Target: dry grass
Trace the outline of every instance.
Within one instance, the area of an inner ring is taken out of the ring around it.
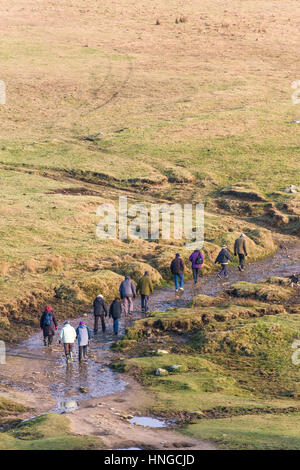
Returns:
[[[38,270],[39,266],[37,261],[33,259],[29,259],[24,262],[24,267],[23,265],[24,271],[25,271],[29,273],[36,273]]]
[[[55,256],[51,258],[50,258],[47,263],[46,270],[51,271],[58,271],[62,269],[64,264],[63,265],[63,260],[61,256]]]
[[[4,261],[0,263],[0,275],[4,277],[6,277],[8,275],[10,267],[10,263],[6,262],[8,261]]]

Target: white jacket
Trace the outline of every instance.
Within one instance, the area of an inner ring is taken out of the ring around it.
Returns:
[[[59,336],[59,340],[64,343],[74,343],[76,338],[76,332],[74,328],[69,324],[66,324],[61,330]]]

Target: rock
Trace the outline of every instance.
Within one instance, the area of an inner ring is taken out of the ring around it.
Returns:
[[[160,349],[159,349],[155,351],[154,355],[157,356],[162,356],[169,353],[169,351]]]
[[[165,369],[161,368],[157,368],[155,374],[157,376],[163,376],[168,375],[168,371]]]
[[[76,401],[74,400],[68,400],[63,402],[62,401],[61,406],[67,410],[72,410],[78,408],[78,405]]]
[[[88,393],[88,389],[86,387],[80,386],[79,389],[80,392],[83,393]]]

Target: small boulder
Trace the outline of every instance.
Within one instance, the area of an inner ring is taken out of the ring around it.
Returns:
[[[158,376],[163,376],[168,375],[168,371],[165,369],[161,368],[157,368],[155,372],[155,375]]]
[[[155,351],[154,355],[157,356],[163,356],[169,353],[169,351],[161,349],[159,349]]]

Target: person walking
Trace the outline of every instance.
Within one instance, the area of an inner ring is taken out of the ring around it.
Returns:
[[[129,316],[127,314],[132,315],[133,309],[133,300],[136,296],[136,291],[134,283],[131,280],[129,275],[126,275],[120,286],[120,296],[122,300],[124,311],[125,317]]]
[[[67,362],[72,361],[73,361],[73,356],[72,352],[74,344],[76,337],[76,333],[75,329],[71,326],[68,320],[64,321],[64,326],[61,330],[59,336],[59,343],[63,343],[64,349],[65,354]]]
[[[234,248],[234,255],[239,257],[239,263],[238,268],[240,271],[244,271],[245,256],[247,256],[248,255],[247,250],[246,238],[244,233],[242,233],[239,238],[238,237],[235,241]]]
[[[183,286],[183,279],[184,267],[185,269],[184,263],[178,252],[175,257],[172,261],[170,266],[171,274],[172,272],[174,278],[175,288],[176,293],[178,292],[182,292],[184,291]],[[180,283],[180,288],[179,285],[179,281]]]
[[[55,314],[53,312],[51,306],[46,306],[44,311],[40,319],[40,327],[43,332],[43,338],[45,347],[46,345],[51,346],[56,329],[57,330],[58,326]]]
[[[100,317],[101,321],[102,332],[105,333],[106,329],[105,321],[105,317],[107,317],[108,313],[107,305],[106,304],[101,294],[99,294],[95,299],[93,303],[94,315],[94,331],[95,335],[98,331],[98,328],[99,319]]]
[[[193,276],[194,284],[197,284],[200,270],[202,267],[204,260],[203,254],[201,253],[200,249],[195,249],[195,251],[190,255],[189,260],[191,261],[192,267]]]
[[[217,276],[221,279],[222,275],[222,273],[226,279],[228,276],[227,268],[228,262],[228,261],[232,261],[232,258],[230,254],[227,249],[227,245],[223,245],[221,250],[218,255],[215,261],[215,264],[218,264],[217,263],[221,265],[221,270],[218,274]]]
[[[89,341],[91,338],[91,334],[89,328],[85,325],[84,321],[80,321],[78,326],[76,330],[76,337],[78,342],[79,354],[79,362],[83,361],[81,360],[87,361],[88,357],[87,355],[88,353],[88,347]]]
[[[149,298],[151,294],[153,291],[153,285],[151,280],[149,276],[149,272],[145,271],[144,275],[140,279],[137,285],[136,291],[141,294],[141,309],[146,315],[149,311]]]
[[[116,297],[113,301],[110,306],[109,312],[109,316],[113,318],[113,328],[115,335],[118,335],[119,325],[119,319],[121,318],[122,310],[122,305],[119,297]]]

